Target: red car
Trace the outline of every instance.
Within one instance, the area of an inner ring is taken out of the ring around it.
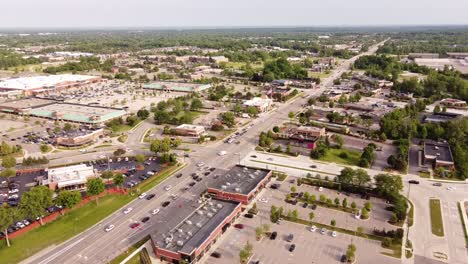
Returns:
[[[134,229],[140,226],[140,223],[134,223],[129,226],[133,229]]]
[[[244,225],[242,224],[235,224],[234,227],[238,229],[243,229],[244,227]]]

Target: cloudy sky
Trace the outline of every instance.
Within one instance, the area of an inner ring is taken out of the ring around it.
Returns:
[[[403,25],[468,24],[468,0],[309,0],[0,0],[1,13],[0,18],[0,27],[6,28],[25,27],[166,27],[195,27],[276,26],[373,25]]]

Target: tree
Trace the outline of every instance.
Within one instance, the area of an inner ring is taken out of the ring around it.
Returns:
[[[26,215],[35,218],[39,217],[41,225],[43,224],[42,219],[43,215],[45,215],[45,208],[49,207],[53,204],[52,200],[53,196],[53,191],[48,188],[49,187],[43,186],[37,186],[32,188],[27,192],[22,195],[21,201],[19,205],[20,210]]]
[[[101,174],[101,178],[108,179],[112,178],[114,175],[115,174],[111,171],[107,170],[105,172],[104,170]]]
[[[293,193],[297,192],[297,188],[294,186],[293,185],[290,189],[292,193],[293,191]]]
[[[14,223],[14,218],[13,209],[9,206],[6,204],[4,204],[0,206],[0,230],[2,230],[5,235],[5,239],[7,243],[7,246],[10,247],[10,242],[8,236],[8,230],[7,232],[8,227]]]
[[[71,131],[73,127],[70,123],[65,123],[63,127],[63,130],[69,132],[67,131]]]
[[[316,202],[316,196],[315,195],[311,195],[309,198],[309,203],[313,203],[312,204]]]
[[[221,119],[222,123],[231,128],[235,126],[235,115],[231,112],[226,112],[222,114],[221,115]]]
[[[122,173],[119,172],[115,174],[113,178],[113,183],[119,188],[121,188],[125,181],[125,178]]]
[[[335,227],[336,225],[336,220],[334,219],[332,219],[330,223],[331,226]]]
[[[86,185],[87,189],[87,194],[90,196],[95,196],[96,204],[98,204],[98,199],[100,194],[105,191],[105,186],[103,182],[100,178],[94,178],[88,180]]]
[[[299,216],[299,214],[297,210],[296,209],[292,211],[291,216],[293,220],[297,220]]]
[[[295,113],[293,112],[289,112],[288,115],[289,118],[292,119],[295,117]]]
[[[82,198],[80,193],[78,192],[63,190],[64,191],[60,191],[56,199],[56,204],[61,206],[64,208],[70,209],[72,208],[81,202]]]
[[[356,246],[354,244],[350,244],[348,247],[347,251],[346,252],[346,257],[348,262],[353,262],[355,261],[356,253],[355,254],[356,250]]]
[[[326,201],[327,207],[331,207],[333,203],[332,199],[331,198],[327,198]]]
[[[263,226],[257,226],[259,227],[255,228],[256,238],[258,240],[260,240],[262,237],[264,233],[264,231],[262,227]]]
[[[375,183],[375,188],[378,193],[385,196],[386,197],[395,196],[403,189],[403,185],[401,177],[387,174],[379,174],[374,177]]]
[[[371,180],[371,178],[365,170],[361,169],[356,169],[358,170],[355,170],[354,184],[360,187],[365,186],[369,184]]]
[[[139,163],[143,163],[145,160],[146,159],[144,155],[142,154],[137,154],[135,157],[136,162]]]
[[[324,201],[325,203],[327,199],[325,195],[323,194],[322,193],[319,197],[320,202],[324,203]]]
[[[342,147],[344,143],[344,141],[342,137],[342,136],[335,134],[333,139],[336,144],[337,144],[339,148],[343,148]]]
[[[314,212],[310,212],[309,215],[309,219],[311,222],[314,218],[315,217]]]
[[[278,126],[274,126],[272,130],[274,131],[272,132],[279,133],[280,131],[280,130]]]
[[[342,206],[343,208],[347,208],[348,203],[347,202],[347,198],[344,198],[342,201]]]
[[[357,207],[356,203],[353,201],[351,204],[351,208],[354,209],[358,208]]]
[[[7,168],[14,168],[16,165],[16,160],[13,156],[7,155],[8,156],[4,156],[2,160],[2,167]]]
[[[167,123],[170,119],[170,114],[163,110],[158,110],[154,112],[154,119],[155,123],[159,125]]]
[[[372,207],[372,204],[370,202],[366,202],[364,206],[365,206],[365,208],[369,211],[371,211]]]
[[[340,203],[340,199],[339,198],[335,198],[334,201],[336,207],[339,207]]]
[[[365,207],[361,209],[361,219],[368,219],[369,217],[369,212]]]
[[[141,109],[137,111],[137,117],[143,120],[148,118],[150,114],[151,113],[147,110],[145,109]]]
[[[195,99],[192,99],[190,109],[193,111],[197,111],[202,108],[203,108],[203,104],[201,100],[197,98],[193,98]]]

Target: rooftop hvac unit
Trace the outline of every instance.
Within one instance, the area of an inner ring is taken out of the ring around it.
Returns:
[[[211,206],[213,206],[213,202],[212,203],[211,201],[207,203]]]
[[[202,224],[199,222],[195,225],[200,228],[202,227]]]
[[[217,212],[217,209],[216,208],[212,208],[211,211],[215,213]]]
[[[237,192],[241,192],[241,189],[239,188],[235,188],[236,193]]]
[[[215,206],[217,206],[217,208],[221,209],[223,207],[222,204],[219,203]]]
[[[178,242],[177,240],[177,246],[181,247],[182,246],[184,245],[183,241],[179,240]]]
[[[225,185],[221,185],[221,189],[224,190],[228,189],[227,188],[227,186]]]
[[[202,215],[204,214],[203,211],[199,210],[198,209],[197,214]]]
[[[213,218],[213,214],[211,213],[207,213],[207,217],[211,218],[212,216]]]
[[[226,185],[229,186],[232,184],[230,182],[226,182]]]
[[[192,225],[192,222],[190,220],[186,220],[185,223],[188,225]]]
[[[241,174],[239,173],[235,174],[239,177],[241,177]]]
[[[436,153],[436,156],[440,156],[441,154],[440,153]]]
[[[177,231],[180,233],[183,233],[183,230],[179,228]]]
[[[204,211],[205,210],[208,210],[208,207],[207,206],[203,206]]]
[[[190,231],[188,231],[187,234],[189,237],[193,236],[193,233]]]

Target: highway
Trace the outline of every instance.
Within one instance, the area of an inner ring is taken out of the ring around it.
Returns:
[[[299,111],[306,102],[309,96],[315,96],[319,95],[360,56],[374,53],[377,49],[377,45],[370,48],[368,52],[364,53],[342,63],[328,78],[323,80],[320,88],[307,90],[302,95],[285,104],[281,104],[273,111],[262,114],[252,122],[253,126],[244,135],[239,138],[240,144],[226,144],[222,142],[218,142],[201,147],[197,147],[194,152],[190,152],[190,158],[185,159],[187,166],[180,171],[185,175],[181,178],[171,177],[148,192],[156,194],[155,198],[149,201],[145,199],[135,199],[125,207],[133,207],[133,212],[124,215],[120,209],[96,225],[60,245],[56,245],[44,250],[22,262],[23,263],[45,264],[50,263],[107,263],[122,252],[145,236],[155,232],[164,233],[179,222],[192,211],[197,202],[198,197],[205,188],[205,184],[210,179],[205,179],[183,194],[178,190],[191,182],[190,174],[198,169],[196,163],[203,162],[208,166],[218,168],[228,168],[234,165],[246,155],[255,149],[260,132],[270,129],[275,125],[288,120],[288,113]],[[135,154],[146,152],[141,147],[139,140],[149,125],[145,123],[133,131],[129,136],[127,147],[132,148]],[[108,154],[112,150],[102,150],[102,151],[69,157],[62,157],[52,160],[53,164],[66,163],[70,160],[77,162],[88,160],[98,155]],[[151,218],[149,222],[143,224],[137,229],[130,229],[130,224],[150,215],[149,211],[161,207],[161,212]],[[162,208],[160,204],[168,199],[170,193],[178,193],[180,197],[166,208]],[[105,232],[104,227],[109,224],[115,225],[115,229],[110,232]],[[172,190],[168,192],[164,191],[164,186],[173,185]],[[216,155],[221,150],[227,151],[227,155],[223,156]]]

